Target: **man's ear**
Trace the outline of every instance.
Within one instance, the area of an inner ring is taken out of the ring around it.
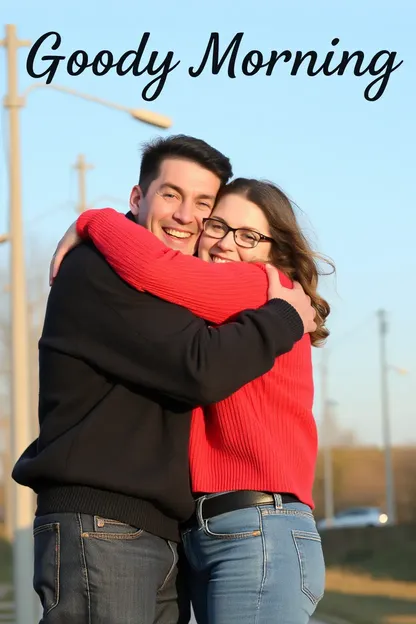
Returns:
[[[130,209],[133,215],[137,218],[139,214],[140,204],[143,199],[143,193],[139,185],[135,185],[132,189],[129,202]]]

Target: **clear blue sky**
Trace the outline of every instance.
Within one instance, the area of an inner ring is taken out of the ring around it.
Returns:
[[[338,412],[343,426],[355,428],[364,442],[378,443],[381,437],[376,309],[385,307],[391,320],[388,341],[389,362],[410,371],[406,377],[390,374],[390,391],[393,438],[396,443],[416,442],[414,395],[416,368],[414,317],[416,299],[413,276],[415,269],[414,239],[415,227],[416,58],[413,44],[416,7],[412,1],[354,0],[347,2],[297,0],[293,2],[270,0],[258,4],[249,1],[213,0],[203,3],[185,0],[170,3],[77,1],[62,3],[2,0],[1,23],[16,23],[19,37],[33,41],[51,29],[62,35],[61,55],[82,48],[92,56],[101,49],[110,49],[116,57],[137,46],[144,32],[151,32],[148,50],[159,50],[161,61],[170,49],[180,64],[168,77],[164,90],[156,102],[141,101],[141,92],[149,78],[109,74],[97,78],[88,70],[78,77],[69,77],[62,65],[53,82],[130,106],[146,108],[169,115],[175,121],[169,132],[191,134],[205,139],[231,156],[236,174],[273,179],[288,192],[307,216],[306,224],[320,250],[333,258],[337,266],[337,281],[330,280],[323,290],[333,305],[330,371],[330,396],[339,403]],[[88,198],[91,203],[106,195],[120,199],[115,207],[121,210],[138,175],[140,144],[159,133],[151,127],[134,122],[126,115],[48,90],[32,92],[22,116],[23,196],[29,264],[46,275],[48,260],[59,237],[74,218],[73,205],[77,191],[75,172],[70,168],[81,151],[95,167],[88,175]],[[362,93],[372,79],[368,74],[358,79],[349,68],[344,76],[309,78],[301,67],[297,76],[290,76],[290,64],[279,64],[272,76],[243,77],[240,70],[234,81],[222,73],[214,77],[207,68],[199,78],[190,78],[187,69],[200,62],[212,31],[219,32],[223,51],[237,32],[244,31],[240,60],[251,49],[261,50],[266,59],[271,50],[316,50],[322,63],[327,52],[334,49],[336,60],[344,50],[364,50],[368,63],[378,50],[397,51],[397,61],[405,61],[392,75],[384,95],[376,102],[366,102]],[[7,179],[4,148],[0,154],[0,229],[7,230]],[[20,86],[22,92],[32,81],[25,71],[26,49],[19,51]],[[319,421],[320,352],[315,352],[317,397],[316,416]],[[0,48],[0,96],[5,92],[5,54]],[[7,249],[0,249],[0,265],[7,263]],[[5,118],[3,113],[1,137],[6,137]],[[341,40],[335,49],[330,44],[335,36]]]

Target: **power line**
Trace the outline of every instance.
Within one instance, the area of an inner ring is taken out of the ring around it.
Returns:
[[[358,324],[342,333],[340,337],[335,338],[331,341],[331,345],[330,349],[331,353],[334,349],[332,346],[334,340],[335,342],[335,347],[337,350],[341,343],[341,346],[348,339],[353,336],[354,336],[371,323],[372,325],[374,322],[374,312],[370,312],[372,313],[363,318]]]

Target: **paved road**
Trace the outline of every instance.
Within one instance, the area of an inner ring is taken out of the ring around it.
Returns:
[[[5,600],[1,600],[10,592],[10,587],[0,585],[0,624],[13,624],[13,616],[14,606],[12,602]],[[315,619],[310,621],[310,624],[325,624],[322,622]],[[192,616],[190,624],[196,624],[196,620]]]
[[[0,624],[14,624],[14,619],[12,615],[12,610],[9,604],[4,603],[0,605]],[[310,621],[310,624],[325,624],[322,622],[314,619]],[[196,624],[196,619],[192,618],[189,624]]]
[[[309,624],[326,624],[321,621],[320,620],[312,619]],[[196,620],[192,616],[190,623],[191,624],[196,624]]]

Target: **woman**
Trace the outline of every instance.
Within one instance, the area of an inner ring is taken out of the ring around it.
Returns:
[[[312,513],[312,489],[317,450],[316,428],[312,413],[313,389],[311,345],[321,345],[329,334],[325,326],[330,307],[317,293],[318,273],[315,256],[301,232],[289,200],[279,188],[270,183],[240,178],[233,181],[221,191],[211,217],[205,220],[198,250],[198,258],[186,256],[167,248],[149,232],[112,210],[88,211],[78,218],[77,227],[79,239],[90,237],[116,271],[134,287],[186,307],[213,324],[223,323],[243,309],[257,307],[266,302],[265,266],[252,263],[272,263],[280,269],[282,283],[288,287],[295,280],[299,281],[315,306],[317,329],[312,335],[305,335],[288,354],[278,358],[272,371],[248,384],[224,401],[193,413],[190,443],[190,464],[193,490],[197,501],[196,513],[183,530],[183,543],[191,569],[190,577],[194,610],[199,624],[252,623],[307,624],[324,592],[325,571],[321,543]],[[247,280],[236,281],[236,265],[245,261]],[[60,255],[79,242],[68,237],[61,246]]]

